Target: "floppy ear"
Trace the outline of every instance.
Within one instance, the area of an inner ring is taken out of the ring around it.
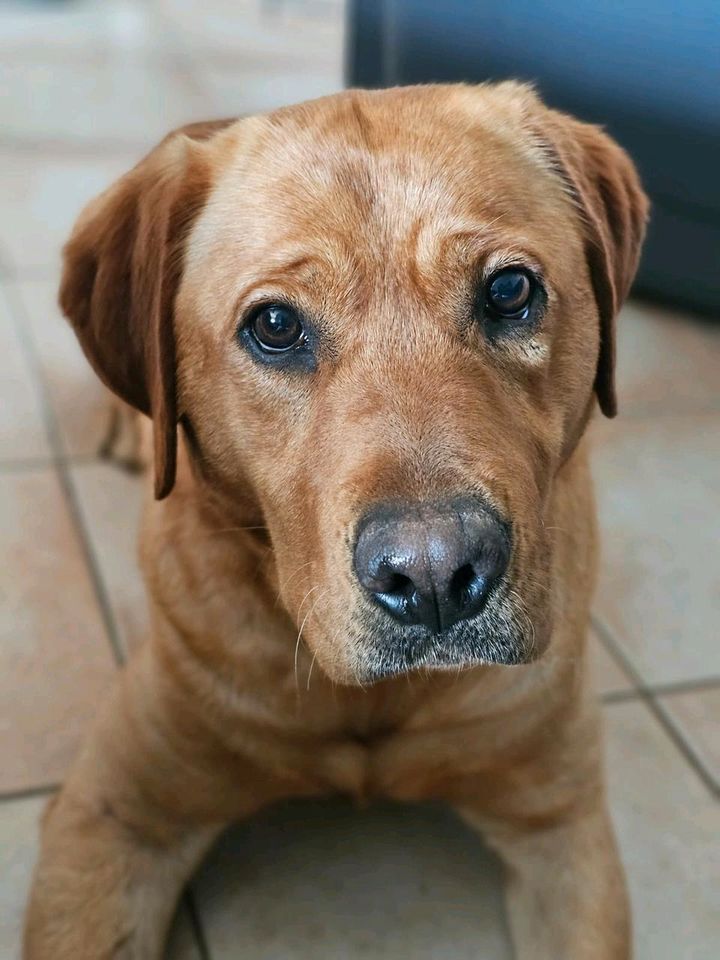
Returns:
[[[633,163],[623,149],[598,127],[582,123],[555,111],[548,110],[539,135],[548,146],[555,165],[569,188],[582,216],[585,231],[586,251],[600,319],[600,348],[595,383],[595,389],[601,409],[606,416],[613,417],[617,412],[615,384],[615,330],[617,313],[629,291],[637,269],[648,216],[649,205]]]
[[[81,215],[64,250],[64,264],[59,301],[96,373],[113,392],[154,420],[155,495],[159,500],[171,491],[175,476],[178,414],[176,396],[175,346],[173,323],[174,303],[182,271],[183,245],[193,221],[203,207],[210,185],[210,168],[203,148],[196,142],[207,139],[233,121],[218,121],[206,124],[192,124],[167,136],[144,160],[88,206]]]

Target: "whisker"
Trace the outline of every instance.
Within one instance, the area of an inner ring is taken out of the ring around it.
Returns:
[[[320,588],[320,583],[309,589],[303,598],[299,605],[298,610],[298,618],[305,603],[311,594],[316,590]]]
[[[256,531],[262,530],[266,532],[269,528],[266,526],[230,526],[232,527],[220,528],[207,532],[206,536],[212,536],[235,532]]]
[[[311,679],[314,666],[317,656],[317,651],[313,655],[308,673],[307,681],[305,690],[309,692],[310,688]]]
[[[530,631],[531,640],[529,653],[533,653],[536,647],[536,636],[534,624],[528,613],[523,600],[519,593],[515,589],[508,590],[508,595],[514,599],[517,612],[525,622]]]
[[[301,623],[296,641],[294,659],[294,672],[296,689],[299,695],[298,663],[299,650],[303,629],[309,617],[314,610],[318,602],[326,595],[329,589],[323,594],[321,593],[314,601]],[[319,588],[319,584],[308,592],[303,600],[303,604],[314,590]]]
[[[284,585],[286,589],[289,584],[297,575],[301,570],[310,565],[316,561],[310,560],[298,566],[295,570],[288,578]],[[280,599],[280,590],[276,597],[275,603],[277,604]]]

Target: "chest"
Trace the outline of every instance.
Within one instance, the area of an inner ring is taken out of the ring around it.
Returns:
[[[339,725],[311,738],[301,738],[302,747],[298,759],[301,772],[322,789],[349,794],[362,801],[377,798],[410,801],[432,799],[451,800],[461,798],[469,784],[496,779],[513,766],[517,759],[531,751],[540,731],[548,730],[549,718],[532,709],[521,674],[509,688],[503,674],[497,678],[472,674],[446,688],[427,688],[413,701],[399,702],[393,698],[389,704],[381,697],[351,704]]]

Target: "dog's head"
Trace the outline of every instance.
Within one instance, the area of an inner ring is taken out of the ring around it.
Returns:
[[[365,682],[415,667],[524,662],[544,650],[550,631],[549,575],[553,542],[542,524],[555,474],[574,449],[597,398],[605,414],[614,415],[614,318],[635,274],[646,216],[646,201],[627,156],[603,132],[545,108],[530,89],[513,83],[482,87],[448,86],[347,93],[233,123],[196,125],[173,134],[84,213],[67,247],[61,301],[94,368],[111,389],[154,419],[156,494],[165,497],[173,487],[177,422],[182,423],[201,481],[268,528],[282,600],[326,671],[337,680]]]

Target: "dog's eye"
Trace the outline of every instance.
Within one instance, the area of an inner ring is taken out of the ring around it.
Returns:
[[[499,319],[524,319],[528,315],[533,297],[534,286],[532,277],[525,270],[513,269],[504,269],[494,274],[490,279],[486,288],[486,308],[491,317]]]
[[[255,361],[288,372],[315,371],[317,362],[315,352],[317,337],[312,321],[306,319],[302,312],[286,302],[277,301],[257,304],[241,317],[235,333],[236,342],[247,351]]]
[[[279,353],[287,351],[304,342],[305,335],[302,322],[296,311],[287,305],[279,304],[269,304],[259,309],[250,322],[249,326],[253,336],[260,348],[269,353]]]

